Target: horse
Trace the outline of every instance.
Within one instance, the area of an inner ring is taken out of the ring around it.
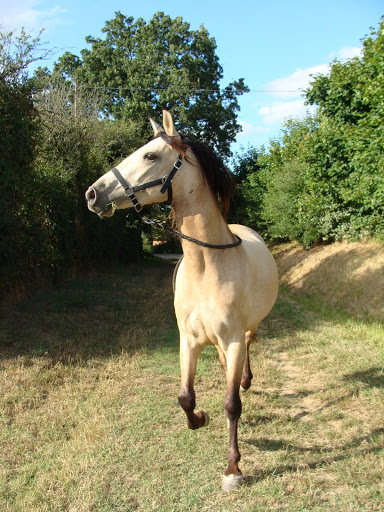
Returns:
[[[249,361],[249,346],[255,339],[258,326],[271,310],[276,300],[278,285],[278,276],[275,262],[261,236],[248,227],[236,224],[230,225],[225,221],[232,192],[232,178],[222,160],[216,153],[199,143],[177,132],[171,113],[163,110],[163,127],[150,118],[155,137],[97,180],[85,193],[88,209],[102,217],[113,216],[115,209],[133,208],[140,214],[142,206],[170,201],[183,251],[183,258],[178,267],[174,282],[174,305],[180,338],[180,361],[181,385],[178,401],[186,415],[189,429],[198,429],[209,424],[209,416],[202,410],[196,410],[194,382],[198,358],[204,346],[210,344],[216,347],[220,362],[226,374],[226,390],[224,404],[229,430],[228,464],[223,476],[222,487],[224,491],[237,490],[245,481],[239,466],[238,425],[242,410],[240,391],[249,389],[253,377]]]

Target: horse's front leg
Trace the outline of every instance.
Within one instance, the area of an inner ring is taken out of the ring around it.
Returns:
[[[238,464],[241,458],[238,443],[238,424],[242,409],[242,405],[239,392],[244,362],[246,356],[244,343],[235,342],[230,344],[227,350],[227,388],[224,406],[228,420],[230,436],[230,443],[228,455],[228,465],[224,474],[222,488],[226,491],[236,490],[243,483],[243,476]]]
[[[202,350],[202,346],[197,343],[195,339],[191,339],[187,336],[181,336],[180,349],[181,388],[178,400],[180,405],[186,414],[188,422],[188,427],[191,429],[197,429],[204,426],[207,426],[209,422],[209,416],[202,410],[195,411],[196,403],[194,387],[194,382],[197,363],[198,358]]]

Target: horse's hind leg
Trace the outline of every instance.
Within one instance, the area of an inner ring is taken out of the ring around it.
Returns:
[[[197,363],[198,358],[202,350],[202,346],[193,342],[189,341],[188,337],[181,337],[180,350],[181,385],[180,393],[178,399],[180,405],[186,414],[188,422],[188,427],[191,429],[197,429],[204,426],[207,426],[209,422],[209,416],[203,411],[194,411],[196,404],[194,386],[194,382]]]
[[[249,354],[249,349],[250,345],[255,338],[255,334],[254,334],[249,331],[245,334],[245,344],[246,352],[241,381],[241,390],[245,392],[250,388],[253,375],[250,367]]]

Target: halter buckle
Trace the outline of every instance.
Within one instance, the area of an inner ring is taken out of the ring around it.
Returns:
[[[174,166],[174,167],[177,171],[181,166],[183,162],[182,161],[182,159],[183,157],[180,158],[180,155],[178,159],[175,163]]]
[[[127,194],[129,198],[133,204],[134,210],[135,208],[136,213],[140,213],[142,210],[143,209],[141,204],[138,201],[134,193],[130,193],[132,194]]]
[[[166,190],[170,189],[172,182],[173,178],[176,173],[180,168],[183,162],[183,156],[180,154],[178,158],[175,162],[173,166],[173,167],[163,183],[162,187],[160,191],[163,195],[164,194]]]

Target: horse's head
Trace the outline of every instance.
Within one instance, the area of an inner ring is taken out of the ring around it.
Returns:
[[[163,122],[164,128],[160,127],[154,120],[150,119],[154,132],[155,138],[132,154],[118,165],[97,180],[87,191],[85,195],[89,209],[101,217],[107,217],[112,216],[116,208],[121,209],[134,207],[136,198],[141,206],[168,201],[168,189],[163,183],[172,170],[180,152],[175,148],[178,144],[169,145],[166,141],[167,137],[175,142],[180,138],[175,128],[171,114],[163,110]],[[134,196],[129,196],[130,191],[134,191]],[[178,173],[176,168],[174,172],[176,179]],[[163,133],[166,137],[157,137]]]

